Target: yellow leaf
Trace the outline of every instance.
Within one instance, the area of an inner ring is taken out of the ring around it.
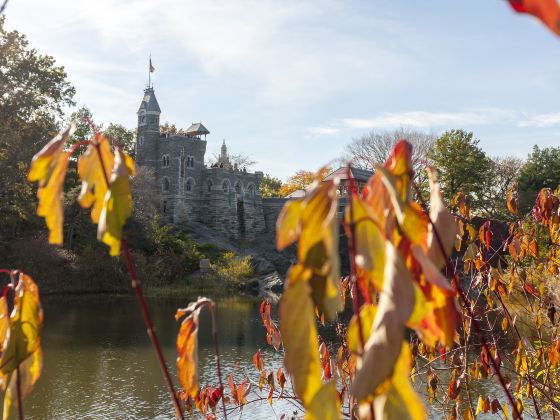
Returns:
[[[463,420],[474,420],[471,410],[467,406],[463,412]]]
[[[478,416],[482,411],[483,413],[484,407],[484,398],[481,396],[479,396],[476,410],[475,415],[476,416]]]
[[[372,304],[362,305],[360,312],[360,320],[364,342],[368,340],[376,313],[377,307]],[[364,350],[361,347],[359,331],[358,326],[357,317],[355,314],[348,324],[347,335],[346,333],[348,347],[351,352],[355,354],[358,354]]]
[[[324,243],[324,238],[331,235],[331,224],[334,222],[338,227],[338,222],[336,216],[338,205],[336,190],[336,186],[334,182],[325,182],[320,184],[313,190],[308,195],[304,200],[305,204],[301,210],[301,232],[298,244],[298,260],[306,266],[318,269],[323,269],[328,262],[329,257],[334,257],[334,249],[327,249],[327,244]]]
[[[303,206],[303,199],[296,200],[290,200],[286,202],[279,215],[276,224],[276,245],[278,250],[282,250],[296,241],[299,236],[301,227],[300,226],[300,222],[301,210]]]
[[[68,164],[68,160],[70,153],[64,151],[64,147],[65,143],[75,130],[75,126],[71,124],[50,141],[47,145],[33,157],[28,177],[28,181],[39,181],[39,185],[37,196],[39,200],[39,204],[37,212],[39,216],[44,217],[49,230],[49,243],[61,245],[63,241],[63,219],[64,215],[63,206],[63,196],[64,180]]]
[[[134,165],[132,160],[127,154],[119,149],[114,160],[114,166],[110,181],[110,188],[105,198],[103,207],[99,218],[98,231],[98,239],[109,246],[111,256],[118,256],[120,251],[123,227],[127,219],[132,214],[132,200],[129,183],[129,176],[134,175]]]
[[[338,398],[335,381],[330,381],[321,386],[320,390],[316,393],[308,407],[305,416],[305,420],[333,420],[340,419],[340,405]]]
[[[374,286],[379,290],[382,288],[385,259],[385,238],[375,221],[374,217],[369,208],[363,200],[356,195],[353,199],[352,211],[353,215],[350,214],[350,206],[346,206],[345,217],[346,226],[349,227],[352,221],[354,224],[354,235],[356,247],[356,265],[363,270],[368,273],[370,279]]]
[[[91,213],[91,218],[93,222],[97,224],[103,208],[108,187],[110,172],[114,165],[114,157],[108,139],[104,136],[97,134],[82,156],[78,159],[78,173],[82,182],[81,191],[78,200],[81,206],[85,208],[93,207]]]
[[[375,419],[420,420],[427,419],[427,412],[420,398],[413,389],[410,381],[411,361],[411,353],[407,343],[403,341],[400,351],[397,350],[398,356],[393,373],[387,385],[386,390],[375,398],[373,402],[374,407]],[[362,403],[360,407],[360,418],[369,418],[369,404]]]
[[[507,316],[505,316],[502,321],[501,326],[502,329],[505,333],[508,327],[508,321]]]
[[[313,398],[322,386],[321,377],[321,370],[318,351],[319,346],[314,315],[314,307],[310,294],[311,290],[308,282],[299,278],[289,277],[287,284],[279,306],[280,326],[285,352],[284,362],[287,372],[293,376],[293,382],[296,393],[301,399],[306,407],[310,405]]]
[[[507,402],[502,405],[502,410],[504,414],[504,417],[508,420],[510,419],[509,411]]]
[[[8,341],[0,359],[0,372],[5,380],[1,383],[6,392],[4,402],[4,419],[8,418],[17,383],[16,370],[19,366],[20,378],[20,390],[24,399],[29,394],[40,376],[42,367],[42,355],[40,339],[40,331],[43,320],[43,314],[39,298],[39,292],[37,286],[29,276],[20,272],[14,292],[14,306],[9,319],[10,331],[6,336]]]
[[[428,219],[424,212],[416,202],[407,202],[403,201],[399,193],[398,186],[398,179],[382,166],[378,165],[376,169],[381,175],[382,180],[389,194],[393,208],[399,224],[402,230],[411,241],[412,243],[425,245],[427,240],[428,230]]]
[[[359,401],[363,400],[374,393],[377,387],[390,377],[400,352],[405,330],[405,325],[413,311],[415,300],[415,295],[411,275],[405,266],[399,253],[390,242],[386,242],[386,257],[385,278],[376,315],[372,327],[372,331],[365,348],[365,353],[350,389],[351,394],[355,396]]]

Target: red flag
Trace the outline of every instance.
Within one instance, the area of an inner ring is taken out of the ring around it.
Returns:
[[[151,58],[150,57],[149,64],[149,72],[152,73],[155,71],[155,67],[152,64]]]
[[[525,13],[533,15],[542,21],[551,31],[560,36],[560,5],[557,0],[509,0],[510,4],[515,11],[519,13]]]

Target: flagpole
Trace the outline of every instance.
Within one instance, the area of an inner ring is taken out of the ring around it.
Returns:
[[[151,86],[151,54],[150,52],[149,63],[149,75],[148,88],[152,87]]]

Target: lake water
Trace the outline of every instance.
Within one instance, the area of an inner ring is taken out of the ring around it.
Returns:
[[[24,402],[24,412],[27,419],[162,419],[173,418],[174,413],[134,297],[130,296],[82,296],[78,297],[47,297],[43,299],[45,322],[43,333],[44,366],[42,375],[33,392]],[[224,381],[231,372],[239,380],[247,375],[257,382],[259,376],[251,362],[253,354],[260,348],[264,355],[266,368],[281,367],[281,356],[266,346],[265,334],[259,315],[259,301],[241,296],[217,299],[217,316]],[[173,320],[176,308],[186,306],[188,299],[159,299],[147,299],[158,334],[173,375],[175,375],[175,341],[179,323]],[[215,366],[210,331],[210,316],[203,313],[199,331],[199,368],[201,384],[214,382]],[[245,407],[242,418],[274,418],[291,414],[295,409],[285,400],[277,400],[272,410],[265,401],[251,404]],[[250,400],[259,396],[252,391]],[[439,417],[435,411],[430,417]],[[232,418],[240,418],[237,412]]]

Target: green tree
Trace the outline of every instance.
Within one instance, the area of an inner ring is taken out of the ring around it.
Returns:
[[[547,188],[556,189],[560,184],[560,148],[544,148],[542,149],[535,145],[522,168],[519,178],[519,201],[521,211],[526,212],[531,209],[538,193],[543,188]]]
[[[492,162],[478,145],[480,140],[474,138],[473,133],[458,129],[447,131],[436,140],[434,147],[427,155],[437,169],[444,197],[449,202],[459,191],[471,197],[471,206],[474,211],[483,209],[485,205],[484,189],[486,180],[490,173]]]
[[[73,97],[76,91],[67,80],[67,75],[63,67],[57,66],[53,57],[39,54],[35,49],[31,48],[25,36],[16,31],[7,31],[4,26],[5,18],[0,16],[0,168],[0,215],[0,237],[15,236],[29,220],[35,220],[34,211],[36,203],[31,185],[27,182],[26,177],[30,161],[35,152],[43,147],[56,133],[61,125],[64,107],[74,106]]]
[[[69,143],[72,144],[82,141],[89,140],[95,131],[92,125],[93,123],[93,115],[90,109],[87,106],[83,105],[75,111],[71,113],[70,117],[68,118],[68,122],[73,122],[76,126],[74,133],[70,139],[69,138]],[[85,147],[81,147],[81,152],[85,151]]]
[[[134,158],[135,154],[135,134],[134,130],[128,129],[121,124],[109,123],[106,129],[103,130],[103,134],[111,138],[113,142],[117,144],[121,147],[130,155]]]
[[[260,188],[262,198],[277,197],[281,197],[280,192],[282,187],[282,183],[280,179],[272,177],[266,173],[261,181]]]

